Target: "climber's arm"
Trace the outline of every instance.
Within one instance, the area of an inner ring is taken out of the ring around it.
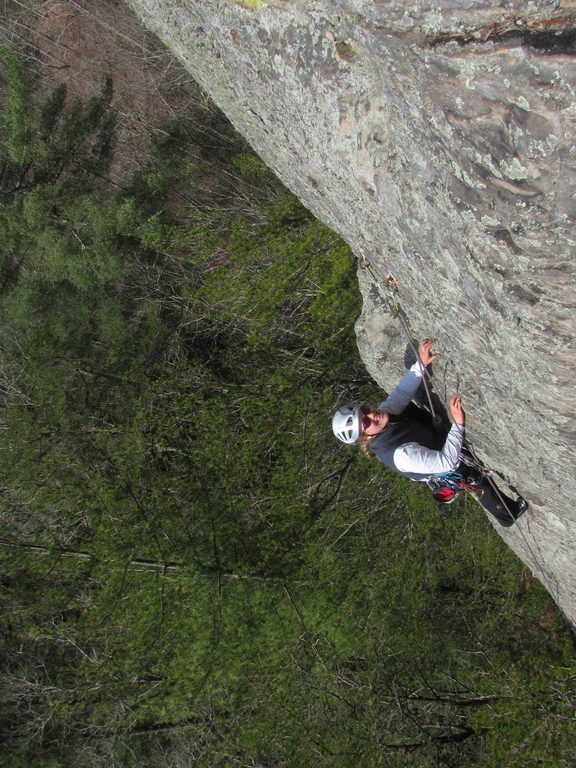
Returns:
[[[414,397],[422,382],[422,378],[425,372],[425,368],[436,360],[437,356],[431,352],[432,341],[426,338],[419,347],[419,360],[411,366],[398,385],[378,407],[379,408],[391,414],[400,414],[407,406]]]

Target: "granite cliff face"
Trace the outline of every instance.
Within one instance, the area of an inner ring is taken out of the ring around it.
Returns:
[[[481,458],[506,474],[531,502],[531,509],[513,529],[498,532],[541,579],[570,620],[576,622],[576,498],[574,394],[576,381],[574,264],[576,200],[576,3],[514,0],[439,0],[435,3],[396,0],[130,0],[145,23],[163,39],[269,165],[318,217],[347,239],[360,261],[368,260],[383,287],[391,274],[398,284],[398,297],[416,336],[432,335],[442,356],[435,372],[438,393],[459,391],[466,407],[468,433]],[[384,314],[368,272],[358,270],[366,302],[357,326],[359,348],[371,374],[387,390],[398,380],[406,342],[398,321]]]

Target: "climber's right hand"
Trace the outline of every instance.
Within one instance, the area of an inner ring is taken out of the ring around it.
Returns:
[[[452,395],[450,398],[450,412],[452,419],[456,424],[460,425],[464,425],[465,417],[464,411],[461,404],[460,398],[456,395]]]

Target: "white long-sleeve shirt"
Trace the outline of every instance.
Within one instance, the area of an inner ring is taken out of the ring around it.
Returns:
[[[395,450],[393,456],[395,466],[400,472],[423,475],[420,479],[424,481],[432,475],[442,474],[456,469],[460,462],[460,457],[464,436],[464,425],[453,424],[447,436],[443,447],[439,450],[430,449],[415,442],[404,443]],[[393,415],[401,414],[413,398],[422,383],[423,369],[421,363],[416,362],[404,376],[398,385],[385,400],[379,404],[379,408]]]

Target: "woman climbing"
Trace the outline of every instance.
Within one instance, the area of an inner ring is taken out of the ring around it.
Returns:
[[[435,492],[435,498],[448,497],[461,489],[472,492],[483,508],[497,519],[502,526],[509,527],[528,507],[526,500],[519,495],[515,501],[503,494],[483,472],[475,471],[466,463],[470,458],[464,443],[464,430],[465,416],[459,397],[452,395],[449,406],[453,424],[448,432],[438,433],[431,424],[427,412],[411,403],[421,386],[426,367],[432,364],[438,357],[431,352],[432,341],[426,338],[419,347],[419,359],[406,373],[399,384],[377,408],[357,404],[342,406],[333,416],[332,425],[335,436],[346,444],[360,444],[389,468],[411,480],[429,483]]]

